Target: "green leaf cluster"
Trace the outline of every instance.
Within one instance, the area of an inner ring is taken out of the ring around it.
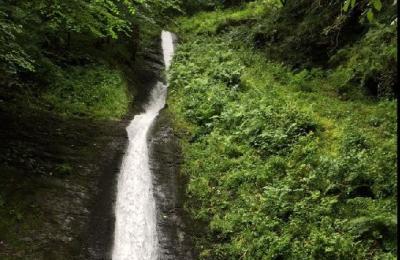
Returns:
[[[66,51],[72,52],[71,48],[72,42],[81,43],[81,48],[94,48],[86,45],[106,40],[124,38],[128,41],[138,41],[131,37],[140,37],[132,33],[135,27],[143,26],[147,23],[161,24],[163,19],[168,22],[169,11],[179,8],[179,2],[175,0],[162,1],[158,0],[106,0],[102,1],[94,0],[41,0],[25,1],[3,0],[0,4],[0,30],[1,34],[0,49],[1,73],[4,74],[5,80],[13,74],[23,73],[27,71],[36,71],[43,59],[49,59],[56,63],[60,60],[68,59]]]
[[[366,15],[369,22],[373,22],[374,20],[375,15],[374,14],[374,10],[379,11],[377,12],[381,11],[382,7],[382,3],[381,0],[371,0],[367,2],[368,8],[364,13],[366,14]],[[346,0],[343,5],[343,11],[347,12],[351,9],[355,8],[357,0]],[[362,3],[364,1],[357,1]]]
[[[0,9],[0,70],[8,74],[15,74],[20,68],[25,70],[34,71],[33,63],[32,59],[16,40],[16,39],[22,30],[20,25],[12,22],[8,20],[8,15]]]

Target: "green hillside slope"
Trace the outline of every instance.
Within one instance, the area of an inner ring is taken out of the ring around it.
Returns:
[[[184,156],[183,173],[188,179],[186,210],[199,225],[196,235],[196,246],[201,259],[396,259],[396,211],[397,187],[396,166],[396,103],[391,82],[397,81],[397,71],[391,73],[391,62],[397,62],[395,25],[389,25],[387,15],[357,33],[357,39],[346,39],[335,51],[320,48],[318,58],[324,57],[331,60],[322,61],[311,56],[297,41],[304,36],[294,34],[298,27],[287,24],[284,39],[268,40],[267,29],[276,28],[275,35],[283,34],[284,13],[279,8],[262,0],[239,8],[198,14],[190,18],[181,18],[175,28],[181,39],[169,74],[170,84],[169,109],[175,116],[175,127],[181,136]],[[256,44],[261,32],[265,33],[261,47]],[[313,14],[302,14],[303,21],[311,19]],[[309,26],[310,32],[304,39],[314,33],[315,26]],[[274,20],[281,16],[281,25]]]

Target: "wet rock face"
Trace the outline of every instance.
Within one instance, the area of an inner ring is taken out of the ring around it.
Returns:
[[[0,259],[90,259],[89,249],[94,248],[89,241],[98,241],[104,245],[108,244],[113,231],[109,229],[104,237],[91,238],[90,224],[93,223],[93,214],[99,214],[109,220],[112,216],[111,209],[112,199],[110,204],[97,211],[95,205],[103,191],[101,182],[105,177],[109,178],[108,184],[112,184],[116,171],[109,170],[119,165],[118,158],[123,152],[126,141],[125,122],[95,121],[76,119],[61,119],[53,115],[19,110],[17,114],[6,111],[0,111],[1,126],[0,133],[0,194],[2,202],[0,206]],[[99,226],[99,228],[107,227],[106,223]],[[111,222],[108,227],[114,227]]]
[[[87,248],[85,251],[86,255],[85,259],[111,259],[112,246],[114,230],[114,224],[115,220],[114,209],[116,189],[117,179],[123,155],[126,148],[127,138],[124,130],[123,139],[115,140],[117,139],[111,140],[108,144],[109,148],[104,151],[104,154],[110,151],[113,153],[104,159],[106,160],[99,161],[99,165],[103,164],[104,169],[98,178],[96,195],[94,196],[90,207],[91,211],[86,234]]]
[[[185,180],[180,176],[179,172],[181,161],[181,153],[178,141],[171,126],[169,116],[165,108],[157,118],[148,137],[150,154],[149,153],[150,168],[153,174],[153,186],[157,212],[157,223],[160,252],[160,259],[167,260],[195,259],[190,237],[188,235],[187,230],[188,220],[183,209],[184,197]]]

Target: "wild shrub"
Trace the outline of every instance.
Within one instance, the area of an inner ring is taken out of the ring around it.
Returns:
[[[317,124],[313,122],[310,117],[292,108],[288,107],[281,103],[269,101],[261,98],[258,102],[254,102],[243,105],[234,104],[227,107],[226,111],[222,114],[220,124],[224,126],[227,130],[232,130],[232,125],[237,131],[237,139],[247,140],[248,144],[260,151],[264,156],[274,154],[284,154],[289,151],[291,146],[297,141],[299,137],[306,135],[311,132],[317,130]],[[269,104],[265,106],[259,106],[259,104]]]
[[[365,36],[359,43],[342,49],[335,55],[331,59],[330,63],[338,63],[343,60],[348,61],[338,67],[333,73],[332,77],[336,77],[343,82],[338,82],[338,88],[341,93],[346,93],[348,89],[356,87],[365,90],[365,92],[371,95],[381,97],[394,97],[397,92],[396,88],[397,82],[397,66],[393,65],[397,63],[397,35],[396,26],[384,26],[380,24],[376,24]]]

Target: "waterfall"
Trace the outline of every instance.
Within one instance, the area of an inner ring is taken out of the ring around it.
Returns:
[[[167,71],[169,69],[174,53],[174,48],[173,37],[172,33],[164,31],[163,30],[161,35],[162,39],[162,46],[164,58],[164,63]]]
[[[160,81],[154,87],[151,93],[148,104],[145,105],[145,112],[134,117],[127,129],[129,144],[125,155],[123,159],[121,170],[118,180],[117,193],[117,198],[115,212],[116,216],[115,229],[114,246],[112,256],[112,260],[153,260],[158,258],[158,243],[156,225],[156,215],[155,202],[153,194],[152,177],[149,167],[149,160],[147,138],[148,131],[159,112],[164,106],[167,92],[167,86]],[[163,31],[161,35],[165,66],[169,68],[174,52],[173,37],[170,32]]]

